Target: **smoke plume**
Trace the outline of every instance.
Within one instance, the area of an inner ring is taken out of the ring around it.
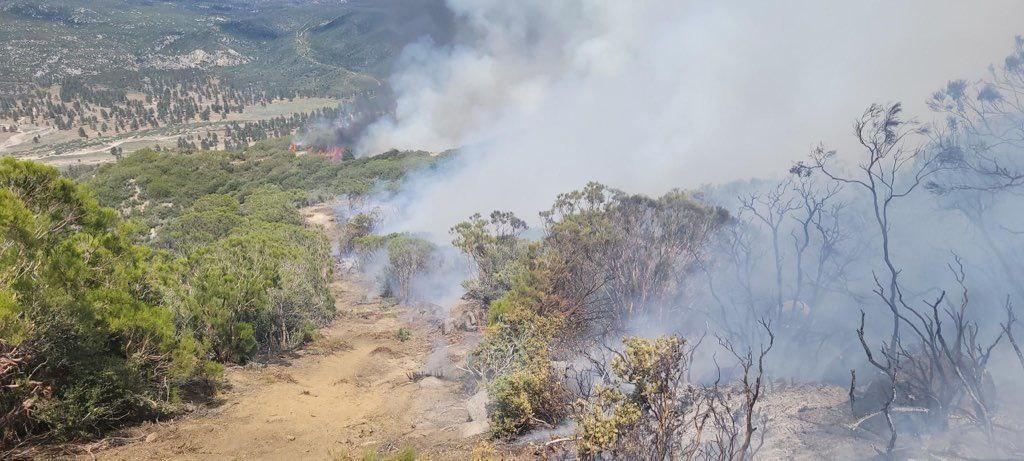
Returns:
[[[444,235],[451,224],[479,210],[510,209],[529,219],[560,193],[594,179],[630,191],[650,193],[748,177],[777,175],[818,141],[849,148],[849,123],[869,102],[903,100],[912,114],[926,115],[923,101],[949,78],[976,78],[989,63],[997,62],[1014,34],[1024,5],[1014,2],[862,2],[840,5],[834,2],[726,2],[658,0],[619,2],[590,0],[550,1],[448,0],[454,18],[451,42],[439,43],[427,37],[406,47],[389,81],[397,96],[394,114],[371,125],[358,146],[364,156],[392,149],[462,150],[459,161],[440,178],[424,178],[407,188],[412,205],[401,228]]]

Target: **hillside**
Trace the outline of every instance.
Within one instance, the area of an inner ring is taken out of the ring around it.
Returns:
[[[140,0],[60,1],[13,0],[0,2],[0,63],[0,121],[0,153],[60,166],[109,162],[122,153],[142,148],[213,149],[243,149],[257,141],[292,135],[311,125],[337,123],[341,114],[358,110],[358,100],[381,100],[373,105],[387,108],[388,98],[382,80],[406,43],[425,37],[444,43],[448,19],[434,0],[413,2],[383,1],[198,1],[157,2]]]
[[[343,91],[375,84],[405,43],[425,34],[432,35],[444,16],[419,15],[416,9],[400,8],[402,2],[386,2],[325,0],[261,1],[254,2],[201,0],[162,2],[139,0],[60,1],[44,0],[8,0],[0,3],[0,57],[7,65],[0,67],[0,81],[16,83],[57,83],[66,79],[78,79],[119,88],[133,88],[139,80],[152,76],[208,74],[238,85],[255,85],[276,90]]]

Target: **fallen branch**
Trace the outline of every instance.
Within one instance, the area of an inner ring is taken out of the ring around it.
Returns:
[[[891,413],[927,413],[931,410],[921,407],[893,407],[888,411]],[[862,417],[852,424],[847,426],[849,429],[854,430],[858,429],[860,425],[872,417],[885,413],[885,410],[879,410]]]

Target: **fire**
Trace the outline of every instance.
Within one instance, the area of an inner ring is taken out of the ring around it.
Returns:
[[[337,163],[343,161],[346,154],[349,153],[349,148],[345,146],[320,146],[316,145],[300,146],[294,142],[289,145],[289,151],[298,155],[305,153],[316,155],[327,158],[333,162]]]

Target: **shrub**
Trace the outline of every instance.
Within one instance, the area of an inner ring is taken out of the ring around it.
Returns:
[[[515,275],[522,271],[527,260],[533,257],[538,247],[519,237],[527,228],[526,224],[511,213],[494,211],[487,220],[478,214],[471,216],[469,220],[458,224],[450,230],[454,234],[453,245],[467,255],[476,271],[476,277],[463,283],[468,296],[486,303],[499,298],[512,287]]]
[[[559,318],[540,315],[536,310],[539,300],[533,296],[538,292],[532,284],[539,280],[524,276],[500,299],[492,303],[491,317],[483,341],[473,353],[473,365],[485,379],[491,380],[489,391],[493,404],[489,414],[492,433],[496,438],[517,435],[536,427],[540,424],[555,425],[567,414],[568,407],[567,394],[561,381],[553,372],[549,348],[554,338],[564,327]]]
[[[489,417],[491,425],[492,436],[499,437],[518,435],[536,427],[539,422],[553,428],[567,413],[566,395],[560,381],[554,377],[549,361],[538,360],[528,366],[522,366],[509,373],[501,375],[491,384],[489,392],[493,402]]]
[[[382,297],[394,297],[400,302],[412,301],[413,295],[413,286],[417,277],[429,270],[435,262],[436,246],[425,240],[407,234],[393,233],[384,236],[370,235],[359,237],[353,240],[353,246],[363,266],[369,266],[376,258],[385,257],[386,263],[378,275]]]
[[[663,336],[651,339],[631,337],[624,338],[624,350],[611,361],[611,372],[614,378],[599,386],[591,400],[577,402],[576,446],[581,458],[666,459],[691,458],[698,454],[716,458],[714,449],[701,445],[701,433],[704,428],[718,436],[725,426],[732,428],[736,417],[729,408],[722,408],[725,397],[715,388],[704,389],[687,382],[686,377],[694,350],[681,338],[674,336]],[[722,454],[721,459],[733,459],[732,451]]]
[[[184,279],[191,292],[191,297],[186,299],[182,314],[203,339],[208,342],[219,360],[243,364],[258,352],[277,352],[295,347],[309,340],[314,326],[324,326],[334,315],[334,304],[328,288],[331,272],[328,243],[321,235],[289,224],[271,223],[255,223],[249,228],[244,228],[198,251],[189,258],[190,271]]]
[[[0,415],[19,414],[20,424],[2,428],[5,443],[30,433],[49,431],[63,439],[95,434],[112,427],[164,412],[175,402],[177,386],[204,371],[201,346],[175,329],[172,312],[163,305],[163,285],[169,266],[160,263],[160,257],[149,250],[132,244],[132,228],[119,220],[115,211],[101,207],[84,188],[58,175],[56,169],[5,157],[0,163],[0,229],[6,243],[0,250],[0,341],[5,345],[0,360],[16,364],[8,370],[0,370],[0,379],[9,382],[37,382],[41,384],[0,398]]]
[[[355,251],[355,243],[357,239],[364,238],[371,235],[376,225],[377,218],[372,213],[359,213],[349,219],[346,223],[339,241],[339,249],[344,254]]]

